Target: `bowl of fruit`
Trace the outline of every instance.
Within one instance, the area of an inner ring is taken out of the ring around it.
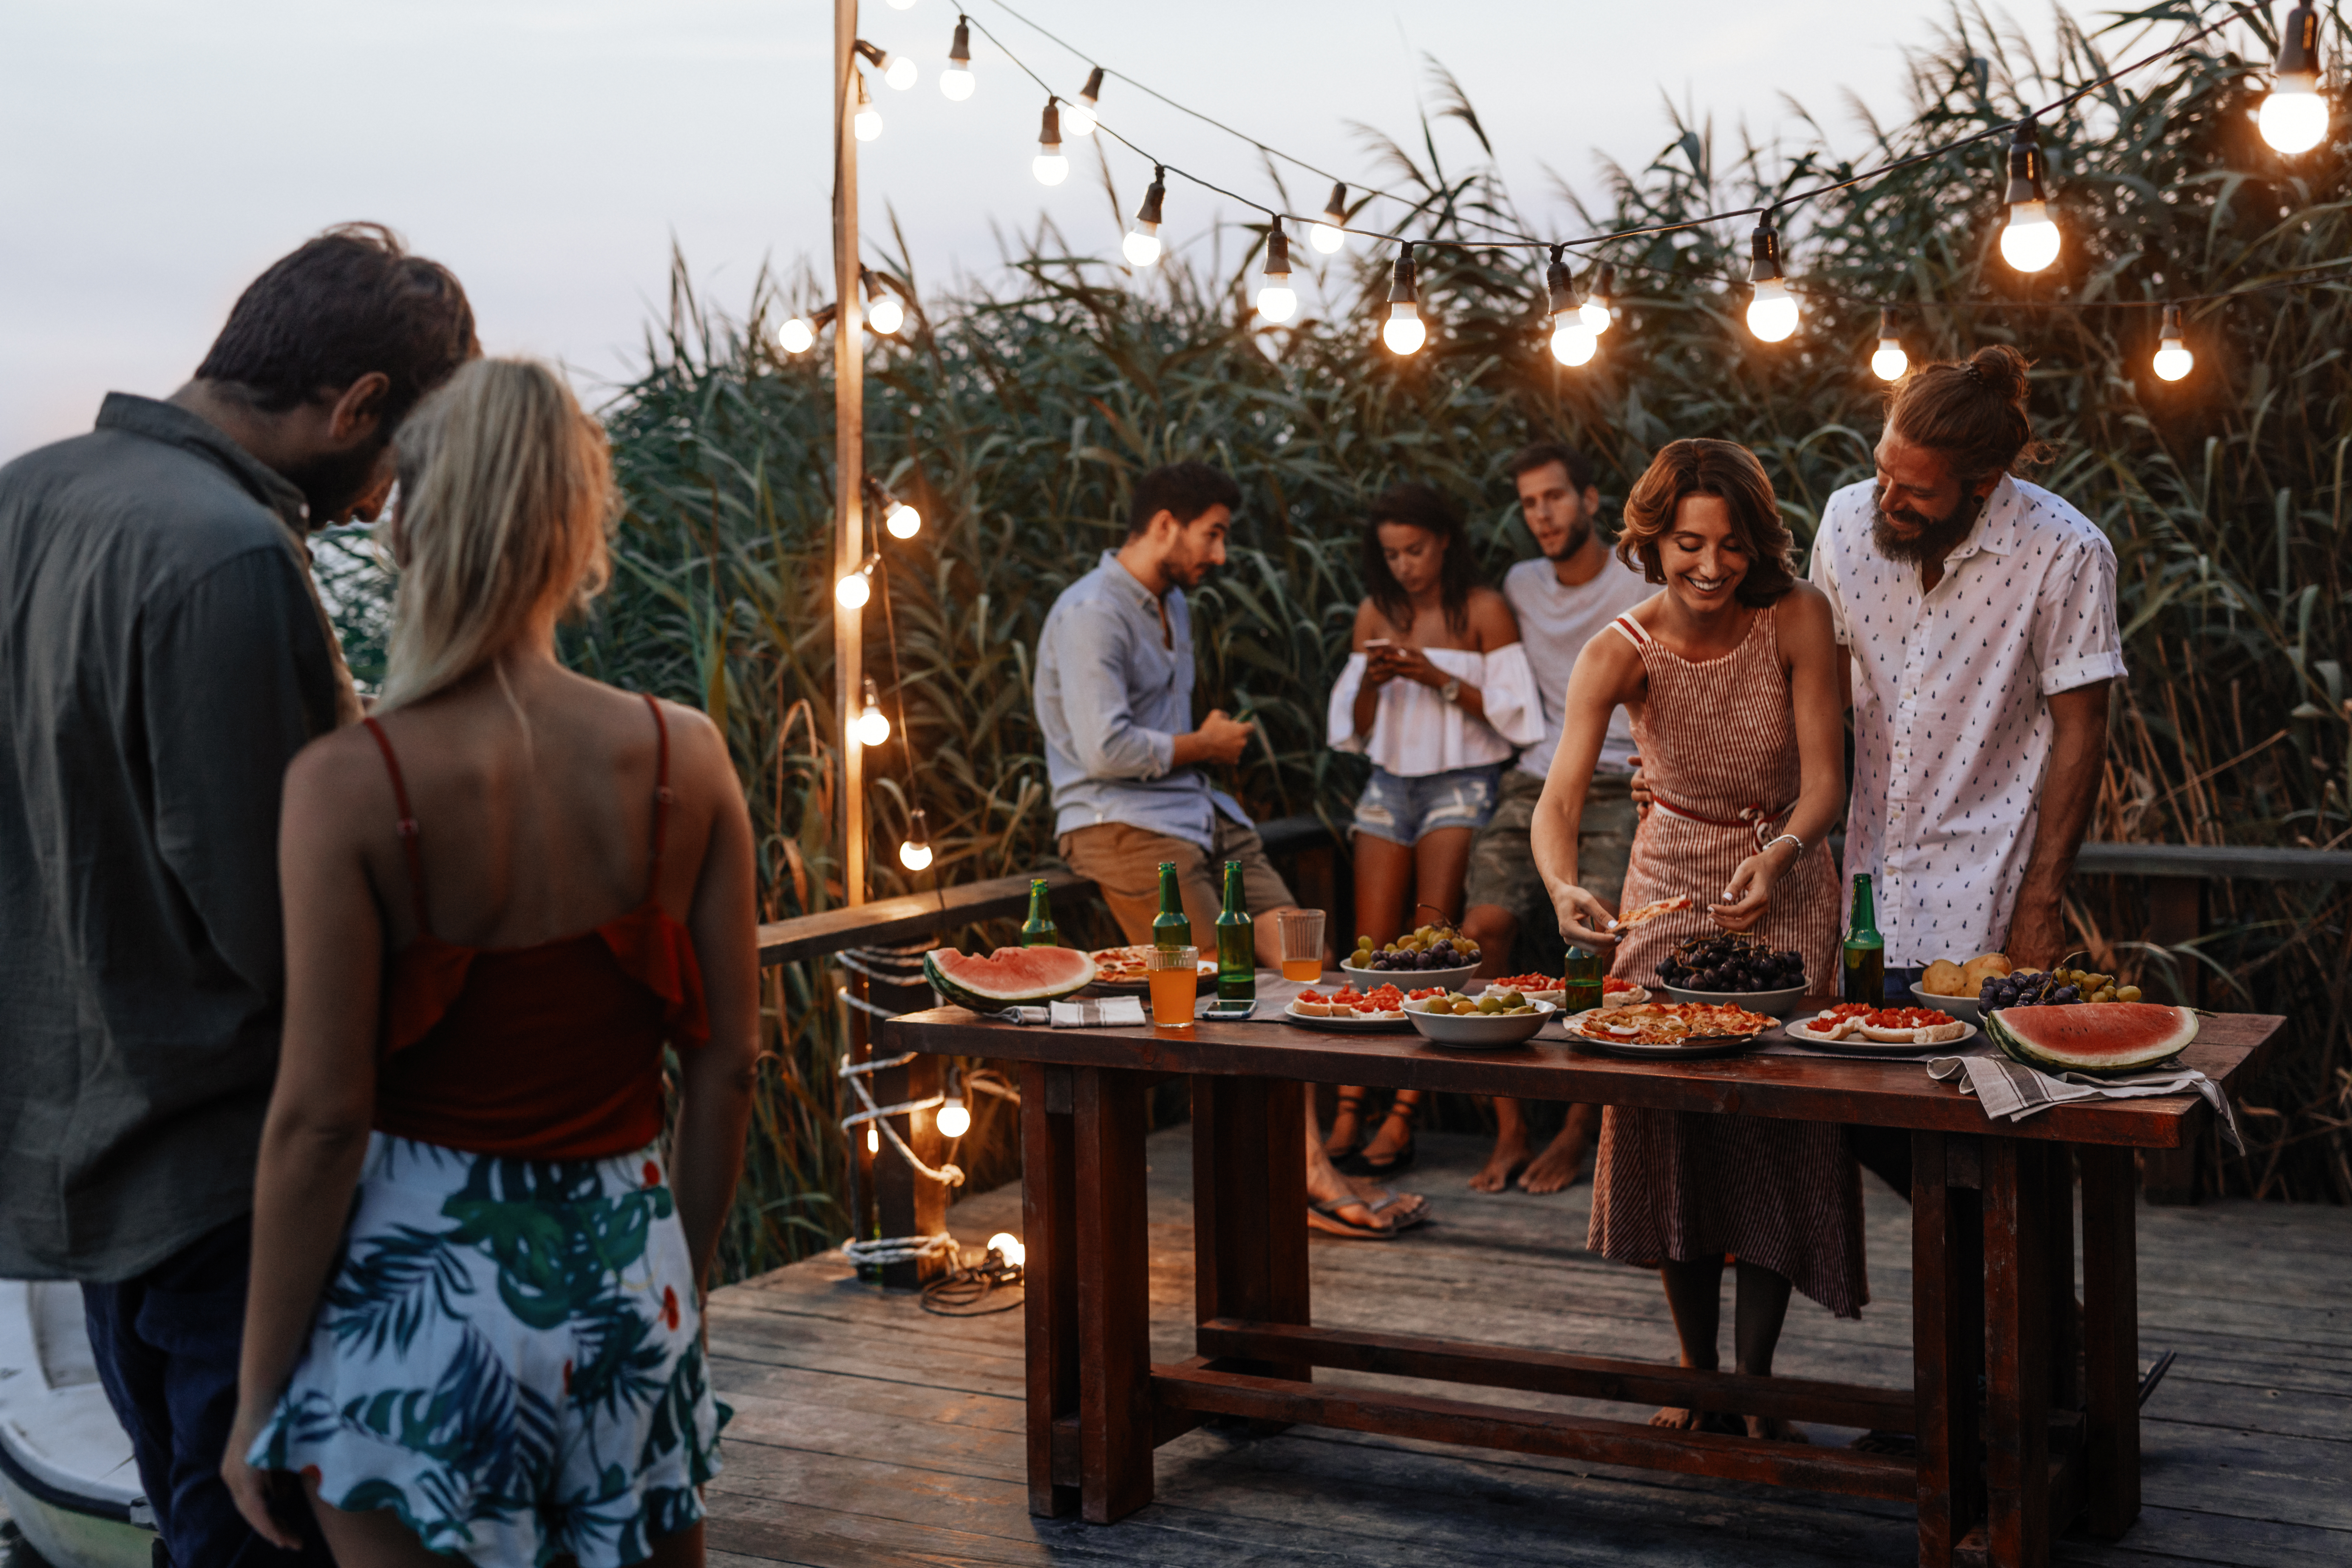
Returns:
[[[1983,981],[1977,999],[1981,1012],[2013,1006],[2141,1002],[2142,991],[2137,986],[2116,984],[2115,976],[2075,968],[2062,967],[2047,972],[2021,971],[2005,975],[1990,976]]]
[[[1460,1047],[1489,1048],[1523,1043],[1538,1033],[1557,1009],[1551,1002],[1531,1001],[1518,992],[1490,986],[1475,998],[1456,992],[1428,998],[1408,1000],[1403,1008],[1415,1031],[1434,1044]]]
[[[1675,947],[1655,970],[1672,1000],[1682,1003],[1728,1004],[1776,1017],[1785,1017],[1800,1005],[1809,990],[1801,956],[1791,951],[1774,951],[1759,941],[1743,935],[1719,934],[1692,938]]]
[[[1479,963],[1480,948],[1450,925],[1424,925],[1384,946],[1376,947],[1369,936],[1360,936],[1354,951],[1339,965],[1352,982],[1374,975],[1410,987],[1441,986],[1452,991],[1473,977]],[[1410,981],[1393,977],[1410,975]]]

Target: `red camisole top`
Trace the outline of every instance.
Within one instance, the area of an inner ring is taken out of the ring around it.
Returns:
[[[634,1152],[656,1141],[663,1126],[662,1047],[666,1039],[682,1049],[708,1042],[709,1026],[698,964],[688,931],[656,903],[670,792],[667,730],[659,705],[648,695],[659,741],[648,896],[627,914],[579,935],[522,948],[491,949],[448,943],[431,931],[417,829],[395,753],[381,724],[367,719],[391,776],[418,934],[391,961],[373,1126],[384,1132],[471,1152],[538,1159],[593,1159]]]

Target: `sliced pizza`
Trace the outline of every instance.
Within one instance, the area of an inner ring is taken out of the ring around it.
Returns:
[[[1625,911],[1612,923],[1611,930],[1626,930],[1644,924],[1666,914],[1694,909],[1696,904],[1688,895],[1653,900]]]

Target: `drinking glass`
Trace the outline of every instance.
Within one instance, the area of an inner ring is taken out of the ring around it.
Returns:
[[[1198,947],[1152,947],[1146,950],[1145,963],[1152,1004],[1152,1021],[1160,1027],[1190,1029],[1193,1025],[1198,984]]]
[[[1320,980],[1323,973],[1323,956],[1326,913],[1319,910],[1291,910],[1277,913],[1275,918],[1280,952],[1281,972],[1286,980],[1312,984]]]

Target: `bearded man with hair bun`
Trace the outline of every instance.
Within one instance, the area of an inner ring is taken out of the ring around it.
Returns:
[[[2105,752],[2110,684],[2126,674],[2116,606],[2116,555],[2099,526],[2060,496],[2017,477],[2051,456],[2032,432],[2027,359],[2014,349],[1995,344],[1966,359],[1920,366],[1891,391],[1873,479],[1839,489],[1826,504],[1811,552],[1810,578],[1831,602],[1853,717],[1855,760],[1846,827],[1844,874],[1873,876],[1891,1002],[1933,961],[2003,951],[2019,969],[2048,968],[2068,950],[2061,900],[2095,801]],[[1907,1136],[1881,1150],[1857,1129],[1857,1153],[1907,1194]]]

